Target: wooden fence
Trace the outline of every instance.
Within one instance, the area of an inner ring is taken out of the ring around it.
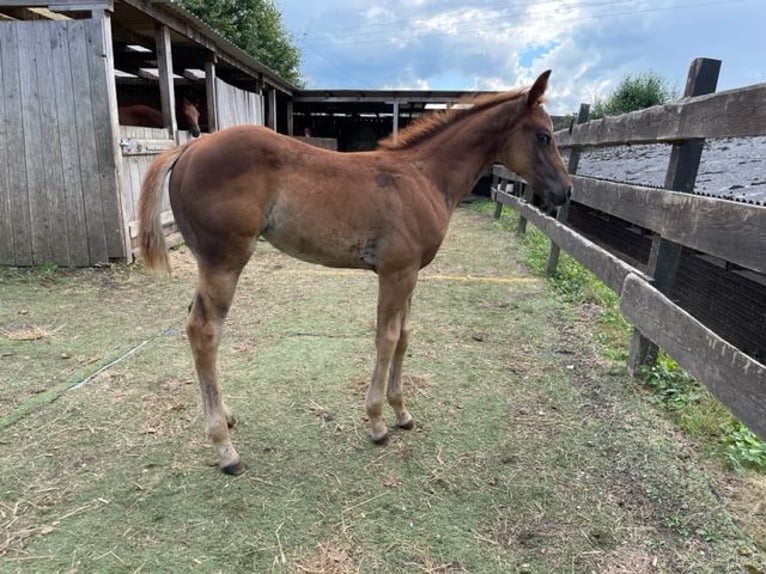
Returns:
[[[520,213],[520,230],[530,221],[552,240],[548,271],[555,272],[559,248],[587,267],[620,296],[620,310],[635,328],[628,365],[632,373],[641,365],[653,363],[658,345],[694,376],[755,433],[766,440],[766,214],[765,207],[692,194],[705,138],[766,136],[766,84],[713,94],[721,62],[699,58],[692,63],[683,99],[677,102],[606,119],[587,121],[587,105],[582,108],[576,124],[555,134],[557,142],[569,160],[569,172],[575,175],[582,149],[640,143],[669,143],[671,148],[664,190],[573,175],[573,201],[553,218],[532,206],[533,193],[515,175],[501,167],[494,167],[492,195],[499,215],[502,205],[510,205]]]

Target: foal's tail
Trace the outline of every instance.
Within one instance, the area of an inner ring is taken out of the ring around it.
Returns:
[[[188,144],[184,144],[162,153],[151,164],[145,176],[141,187],[138,205],[139,221],[139,244],[141,255],[147,268],[152,271],[161,274],[170,274],[170,264],[161,223],[161,199],[165,179]]]

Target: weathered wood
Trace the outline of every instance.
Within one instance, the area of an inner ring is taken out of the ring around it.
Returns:
[[[23,140],[24,144],[30,224],[32,243],[32,259],[35,264],[49,263],[55,261],[48,240],[51,224],[43,191],[46,187],[45,176],[47,167],[43,153],[44,145],[40,107],[39,87],[37,77],[37,61],[41,56],[36,54],[39,44],[38,39],[42,28],[37,26],[45,23],[31,22],[23,22],[24,26],[18,38],[20,55],[35,54],[34,58],[22,58],[26,61],[20,65],[22,123],[24,134]]]
[[[109,259],[104,221],[104,213],[101,197],[101,181],[93,103],[90,67],[88,63],[90,53],[87,26],[87,20],[75,20],[67,27],[69,47],[70,51],[73,94],[77,110],[76,119],[81,179],[83,188],[86,227],[89,250],[90,263],[106,263]]]
[[[270,84],[286,94],[291,96],[293,92],[293,86],[284,81],[255,59],[251,57],[231,43],[226,41],[221,42],[220,37],[214,38],[200,29],[191,25],[181,18],[177,16],[172,3],[160,2],[149,0],[121,0],[126,4],[132,6],[148,15],[153,19],[191,40],[196,44],[215,53],[217,58],[223,63],[243,72],[250,79],[256,78],[260,75],[264,75],[264,79]]]
[[[766,207],[735,202],[714,198],[611,182],[584,177],[573,176],[574,185],[573,200],[653,231],[672,241],[702,252],[719,257],[761,273],[766,273]]]
[[[559,130],[555,134],[558,145],[564,147],[575,145],[586,147],[654,143],[667,143],[696,138],[744,137],[766,135],[766,114],[761,113],[766,107],[766,83],[728,91],[694,97],[683,98],[677,102],[653,107],[623,115],[590,121],[573,129],[571,134],[566,130]]]
[[[121,154],[120,192],[122,197],[123,211],[123,218],[126,227],[125,232],[129,244],[128,251],[128,258],[135,257],[137,242],[137,209],[140,187],[145,174],[156,155],[177,145],[175,141],[169,138],[168,130],[161,128],[152,128],[137,126],[120,126],[119,135]],[[169,200],[165,188],[162,201],[163,209],[169,210]],[[184,137],[185,132],[179,132],[179,137]]]
[[[546,273],[552,276],[556,271],[560,255],[560,247],[556,244],[551,242],[546,268]],[[581,151],[578,146],[574,146],[569,150],[568,166],[568,172],[572,175],[576,173],[578,167]],[[588,119],[590,108],[589,104],[584,103],[580,105],[576,122],[578,124],[585,123]],[[564,224],[567,221],[569,212],[569,203],[560,206],[557,213],[557,220]],[[574,123],[570,128],[574,128]]]
[[[113,0],[20,0],[3,0],[2,5],[11,7],[15,6],[26,7],[42,7],[60,11],[73,7],[80,9],[86,8],[89,9],[112,9]]]
[[[218,130],[235,125],[248,124],[263,125],[262,100],[261,95],[237,88],[228,84],[219,78],[216,79],[217,115]]]
[[[59,216],[62,224],[66,229],[69,252],[69,264],[75,266],[86,266],[90,263],[88,245],[85,214],[85,199],[83,195],[83,181],[80,170],[80,151],[77,130],[77,117],[79,110],[72,89],[71,62],[67,29],[63,26],[56,26],[54,40],[51,45],[55,63],[53,77],[57,112],[61,126],[59,133],[63,177],[60,183],[60,191],[63,201],[63,211]]]
[[[0,264],[7,265],[17,264],[17,251],[22,251],[22,245],[17,245],[15,236],[24,226],[19,211],[19,199],[26,196],[26,174],[21,178],[24,169],[23,156],[23,135],[20,109],[17,41],[14,27],[0,25],[0,222]],[[31,246],[27,251],[27,257],[31,260]]]
[[[694,376],[740,419],[751,430],[766,441],[766,367],[733,347],[676,305],[659,291],[637,276],[630,275],[626,278],[620,301],[620,309],[624,316],[648,338],[665,350],[685,369]]]
[[[208,127],[208,131],[212,133],[218,130],[217,115],[218,106],[216,84],[216,60],[213,54],[205,61],[205,87],[207,107]]]
[[[286,116],[287,124],[287,135],[292,136],[294,135],[294,120],[293,113],[294,108],[292,100],[288,101],[286,106],[287,108]]]
[[[120,138],[120,146],[122,149],[122,155],[126,157],[131,156],[136,156],[145,155],[154,156],[164,151],[174,148],[176,144],[173,140],[165,139],[168,134],[164,134],[163,139],[152,138],[148,139],[144,138],[124,137]]]
[[[521,193],[523,198],[526,203],[531,204],[534,195],[534,191],[532,187],[526,183],[516,183],[513,185],[521,185]],[[519,213],[519,218],[516,231],[517,236],[525,235],[526,230],[527,220],[520,211]]]
[[[495,164],[492,169],[492,173],[500,179],[507,181],[511,181],[516,180],[523,181],[521,177],[501,164]]]
[[[171,136],[175,137],[175,135],[178,130],[175,111],[176,107],[174,88],[172,53],[170,35],[170,31],[165,25],[157,25],[155,28],[155,38],[161,105],[162,109],[163,125],[169,129]]]
[[[628,274],[635,274],[645,278],[643,273],[626,263],[586,238],[516,197],[501,192],[496,195],[499,201],[511,206],[544,233],[561,248],[567,251],[570,256],[589,269],[610,288],[617,293],[621,292],[623,283]]]
[[[33,152],[39,155],[44,163],[43,187],[35,191],[39,201],[38,206],[36,228],[44,230],[43,239],[46,245],[43,252],[50,255],[49,261],[67,266],[72,265],[68,247],[67,220],[63,191],[61,187],[64,176],[62,153],[60,139],[60,131],[70,129],[71,116],[63,118],[59,115],[55,81],[51,81],[55,74],[55,69],[67,63],[54,60],[53,43],[57,38],[56,29],[61,28],[57,22],[37,22],[35,26],[36,46],[37,98],[38,112],[42,137],[39,148]],[[40,228],[39,221],[45,221],[44,227]]]
[[[100,181],[100,198],[102,203],[104,231],[107,242],[107,254],[110,259],[123,259],[127,256],[125,234],[126,230],[121,217],[121,206],[118,187],[118,177],[115,153],[116,135],[113,131],[112,105],[116,105],[116,95],[113,104],[109,98],[109,83],[113,81],[113,72],[110,68],[106,54],[111,47],[104,44],[106,33],[103,28],[105,21],[101,18],[85,20],[85,25],[89,47],[87,62],[91,75],[92,95],[92,105]]]
[[[676,191],[688,193],[693,191],[695,184],[705,139],[695,138],[673,144],[665,180],[665,188]],[[653,277],[654,284],[661,292],[669,294],[674,283],[681,255],[681,244],[671,241],[661,233],[654,233],[647,272]],[[715,92],[721,62],[716,60],[700,58],[693,61],[688,71],[684,97],[693,97]],[[628,369],[634,372],[638,370],[639,366],[653,364],[656,360],[657,350],[645,342],[635,343],[631,345],[631,351],[641,351],[642,354],[630,354],[628,360]],[[633,339],[641,338],[640,332],[634,330]]]
[[[34,263],[32,243],[32,223],[30,211],[29,190],[26,166],[26,135],[23,122],[24,96],[22,85],[21,71],[27,64],[28,59],[20,50],[19,36],[25,34],[31,23],[18,23],[24,25],[0,25],[0,53],[3,63],[2,89],[6,112],[5,126],[7,137],[8,178],[10,183],[8,190],[11,208],[14,257],[13,265],[27,266]]]
[[[266,121],[266,125],[275,131],[277,131],[277,94],[276,90],[270,88],[267,92],[268,100],[267,111],[268,115]]]

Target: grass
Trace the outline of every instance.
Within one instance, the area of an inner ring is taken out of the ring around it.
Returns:
[[[185,249],[173,252],[174,278],[160,283],[147,277],[139,267],[40,273],[0,270],[0,327],[10,333],[30,325],[62,327],[35,341],[0,339],[0,361],[10,381],[0,389],[0,572],[527,572],[759,572],[766,564],[757,539],[742,524],[746,512],[763,521],[763,506],[704,465],[704,454],[688,448],[647,402],[641,390],[599,351],[605,345],[594,337],[591,317],[578,315],[525,267],[517,244],[488,217],[460,209],[438,258],[423,273],[415,296],[413,333],[405,367],[405,393],[418,426],[411,432],[395,431],[387,448],[371,446],[363,411],[364,391],[372,369],[376,283],[369,274],[322,269],[289,259],[262,243],[242,278],[220,352],[224,392],[240,421],[232,435],[249,468],[240,478],[225,477],[214,468],[215,454],[205,438],[191,362],[182,327],[195,273]]]
[[[661,351],[657,363],[641,372],[641,377],[654,394],[657,402],[663,406],[682,430],[695,438],[705,440],[720,459],[736,472],[743,473],[747,470],[766,473],[766,444],[742,424],[702,386],[667,355]],[[565,302],[577,305],[579,309],[595,306],[596,325],[595,337],[601,344],[601,351],[606,357],[620,361],[625,360],[631,334],[631,327],[619,312],[618,296],[594,275],[565,254],[562,254],[556,273],[548,279],[552,287]],[[526,234],[519,239],[525,263],[538,275],[545,276],[550,242],[542,233],[530,226]],[[498,225],[507,232],[515,231],[518,220],[517,213],[506,210]],[[477,208],[480,213],[489,214],[492,205],[484,203]]]

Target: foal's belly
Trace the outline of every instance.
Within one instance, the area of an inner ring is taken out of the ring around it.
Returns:
[[[331,267],[367,269],[376,270],[377,257],[375,241],[364,237],[339,237],[332,234],[321,234],[317,236],[310,236],[300,230],[289,231],[284,229],[267,229],[261,234],[269,243],[279,250],[293,257],[309,262]]]

